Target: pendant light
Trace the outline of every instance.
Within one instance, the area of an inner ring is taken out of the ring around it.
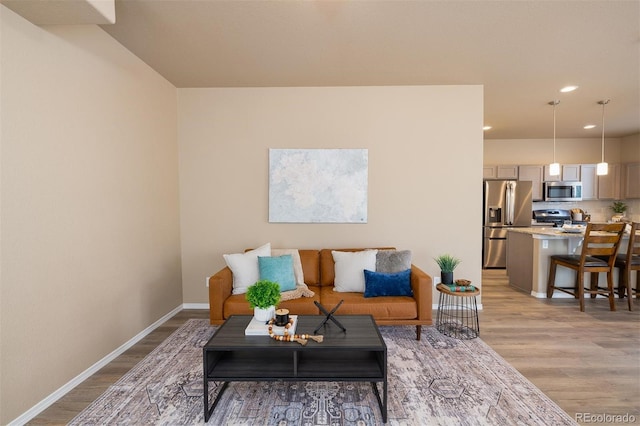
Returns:
[[[598,104],[602,105],[602,132],[601,155],[601,162],[597,164],[596,171],[596,175],[608,175],[608,163],[604,162],[605,142],[605,129],[604,127],[605,105],[611,101],[608,99],[599,101],[598,100]]]
[[[556,176],[560,175],[560,164],[556,162],[556,107],[560,102],[559,100],[555,100],[548,103],[553,106],[553,161],[549,167],[549,175]]]

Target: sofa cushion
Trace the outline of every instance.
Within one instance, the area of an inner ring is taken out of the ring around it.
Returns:
[[[333,261],[332,251],[349,252],[354,252],[367,250],[363,248],[336,248],[332,249],[321,249],[319,253],[320,286],[334,286],[335,273],[334,260]],[[394,247],[375,247],[372,249],[383,250],[394,250]]]
[[[363,250],[365,251],[351,252],[332,251],[332,255],[335,263],[335,271],[334,290],[338,292],[364,292],[365,288],[364,269],[375,270],[376,258],[377,250]]]
[[[233,273],[233,287],[232,294],[242,294],[246,293],[248,287],[259,280],[258,256],[271,256],[271,245],[268,243],[253,250],[246,251],[245,253],[229,254],[224,254],[223,256],[226,263]]]
[[[293,259],[291,255],[287,254],[288,255],[263,257],[258,255],[259,275],[261,280],[267,280],[275,282],[280,286],[280,292],[294,290],[296,287],[296,283],[293,265]]]
[[[404,271],[392,273],[388,273],[376,272],[368,270],[364,270],[365,282],[364,298],[386,296],[413,296],[413,292],[411,288],[410,279],[411,270],[408,269]]]
[[[320,287],[320,299],[322,304],[326,309],[331,310],[343,299],[343,303],[334,314],[339,315],[372,315],[375,320],[415,320],[418,316],[418,305],[416,301],[413,297],[403,296],[392,296],[369,298],[365,298],[363,293],[349,292],[334,292],[331,287]]]
[[[411,258],[412,254],[410,250],[379,250],[376,257],[376,272],[393,273],[404,271],[411,268]]]
[[[301,285],[305,283],[304,278],[304,274],[300,254],[298,249],[291,249],[271,248],[271,256],[278,256],[287,255],[287,254],[292,256],[293,264],[293,269],[295,277],[296,284]]]

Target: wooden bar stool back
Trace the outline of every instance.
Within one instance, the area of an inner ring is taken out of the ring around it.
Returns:
[[[619,248],[625,225],[624,223],[588,223],[585,231],[581,255],[551,255],[550,260],[550,267],[547,286],[547,297],[552,298],[554,291],[558,290],[570,294],[579,299],[580,311],[584,312],[584,294],[589,293],[593,299],[599,294],[609,298],[610,310],[614,311],[615,307],[613,283],[613,270],[617,252]],[[561,266],[575,270],[577,274],[573,288],[555,284],[556,268]],[[607,287],[598,287],[598,277],[601,272],[607,272]],[[584,288],[584,275],[587,272],[591,273],[589,290]]]
[[[619,298],[623,298],[626,292],[628,299],[628,309],[632,311],[632,300],[635,295],[636,298],[640,297],[638,290],[640,286],[640,235],[637,235],[640,230],[640,222],[633,222],[631,225],[631,230],[629,238],[628,247],[626,253],[619,253],[616,257],[614,266],[620,269],[620,277],[618,289]],[[636,287],[632,290],[631,283],[631,275],[632,271],[636,271]]]

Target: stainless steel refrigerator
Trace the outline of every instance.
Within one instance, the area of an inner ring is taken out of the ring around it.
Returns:
[[[506,268],[507,230],[514,227],[526,227],[531,226],[532,212],[532,182],[528,181],[504,180],[485,180],[483,194],[484,205],[483,224],[483,268]]]

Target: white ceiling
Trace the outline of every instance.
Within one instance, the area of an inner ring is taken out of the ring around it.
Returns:
[[[606,137],[619,137],[640,132],[640,0],[558,0],[386,1],[364,0],[359,1],[121,0],[116,0],[116,24],[101,27],[177,87],[331,86],[481,84],[485,91],[485,123],[494,127],[484,135],[488,139],[551,138],[553,109],[548,103],[557,98],[557,138],[601,137],[602,107],[596,103],[603,99],[612,99],[606,107]],[[559,93],[559,88],[569,84],[579,85],[579,89],[571,93]],[[599,126],[592,130],[582,129],[588,122]]]

